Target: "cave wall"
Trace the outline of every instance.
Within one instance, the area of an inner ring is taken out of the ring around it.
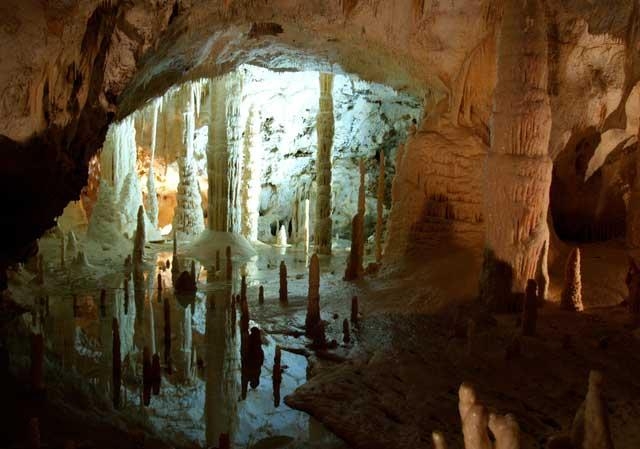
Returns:
[[[499,1],[420,2],[285,0],[257,2],[249,0],[160,2],[148,0],[132,2],[86,0],[75,3],[8,0],[1,5],[0,40],[11,45],[1,45],[0,85],[3,92],[0,114],[0,189],[8,199],[1,224],[2,231],[16,237],[4,243],[3,253],[20,253],[61,214],[68,201],[76,199],[87,180],[87,164],[104,139],[108,123],[126,115],[176,82],[224,73],[245,62],[277,69],[301,69],[356,73],[364,80],[377,81],[424,98],[424,109],[437,111],[430,123],[421,123],[416,138],[405,147],[407,159],[428,164],[432,157],[445,162],[432,177],[443,181],[425,194],[424,185],[411,187],[412,166],[397,176],[407,184],[406,194],[420,200],[414,211],[402,203],[391,213],[389,241],[405,239],[414,225],[443,215],[448,208],[425,206],[437,192],[447,192],[438,202],[455,204],[449,222],[466,226],[470,215],[473,229],[483,229],[474,194],[466,193],[482,173],[482,163],[464,168],[489,142],[492,89],[495,79],[495,41],[501,14]],[[626,102],[640,77],[637,5],[629,0],[601,2],[551,0],[545,3],[549,46],[549,92],[553,114],[549,153],[553,159],[564,150],[574,131],[594,127],[600,132],[626,128]],[[434,139],[441,142],[445,157],[429,147]],[[275,22],[282,28],[266,26],[250,26],[255,22]],[[466,169],[468,173],[461,188],[456,176]]]

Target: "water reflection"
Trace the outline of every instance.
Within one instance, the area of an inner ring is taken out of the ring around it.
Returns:
[[[307,415],[282,405],[280,399],[305,381],[307,366],[305,357],[281,350],[275,338],[263,329],[261,320],[266,310],[273,316],[281,311],[277,299],[268,296],[264,304],[258,302],[259,283],[252,280],[262,272],[255,261],[232,265],[231,279],[227,280],[227,269],[224,258],[221,267],[202,267],[190,260],[179,260],[181,267],[194,267],[190,274],[197,283],[198,291],[174,293],[174,276],[165,263],[172,253],[159,252],[155,263],[140,269],[125,269],[122,273],[99,280],[100,288],[92,292],[79,292],[58,297],[51,297],[50,314],[44,322],[44,333],[52,350],[58,354],[65,368],[77,370],[98,387],[117,407],[137,413],[142,410],[152,424],[165,433],[181,435],[202,445],[218,446],[220,435],[227,433],[235,446],[248,447],[263,439],[278,437],[285,441],[309,442],[312,426]],[[313,438],[330,438],[317,447],[343,447],[335,437],[317,436],[313,429]]]

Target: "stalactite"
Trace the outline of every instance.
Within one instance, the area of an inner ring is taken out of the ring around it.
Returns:
[[[566,264],[564,284],[561,296],[561,308],[565,310],[576,311],[584,311],[582,300],[581,269],[580,266],[580,250],[576,247],[570,253]]]
[[[317,187],[316,214],[314,235],[315,243],[315,251],[320,254],[331,254],[332,223],[331,212],[331,172],[332,166],[331,155],[334,133],[334,123],[332,89],[333,85],[333,74],[327,73],[320,73],[320,95],[316,129],[317,133],[316,179]]]
[[[147,193],[146,212],[151,223],[154,228],[158,228],[158,210],[159,212],[155,183],[154,164],[157,141],[157,133],[158,115],[160,107],[161,99],[153,101],[152,108],[151,146],[147,185]]]
[[[227,91],[224,77],[210,81],[210,93],[209,97],[210,103],[209,129],[207,149],[208,189],[208,229],[215,231],[229,232],[228,222],[229,200],[229,187],[227,173],[229,157],[227,142]]]
[[[112,323],[112,391],[114,408],[118,409],[121,405],[121,386],[122,382],[121,351],[121,345],[119,325],[117,318],[113,318]]]
[[[526,288],[522,316],[522,334],[526,336],[531,336],[535,335],[536,331],[538,301],[538,288],[535,280],[529,280]]]
[[[379,172],[377,188],[377,217],[375,233],[376,255],[376,263],[380,264],[382,261],[382,249],[383,227],[384,229],[383,221],[384,201],[386,184],[385,177],[385,153],[381,149],[380,153]]]
[[[226,250],[226,278],[228,281],[232,280],[233,270],[232,260],[231,255],[231,247],[227,245]]]
[[[146,241],[145,231],[144,210],[141,204],[138,209],[137,222],[137,226],[135,236],[133,255],[133,259],[134,267],[140,267],[143,262],[144,254],[144,248]]]
[[[257,152],[261,147],[257,145],[254,141],[259,134],[254,117],[254,107],[250,106],[244,133],[243,146],[243,165],[241,188],[241,203],[242,207],[241,214],[241,234],[252,242],[258,239],[258,223],[261,186],[260,156]]]
[[[307,313],[305,321],[306,330],[305,333],[308,337],[315,339],[319,332],[321,323],[319,298],[320,272],[318,255],[314,253],[311,257],[309,267],[309,277],[308,298]]]
[[[258,298],[258,303],[260,304],[264,304],[264,287],[261,285],[260,284]]]
[[[280,264],[279,271],[279,300],[281,304],[288,304],[288,289],[287,272],[287,268],[285,263],[283,259]]]
[[[540,254],[548,239],[547,218],[552,165],[548,152],[551,123],[551,115],[547,90],[547,35],[544,12],[539,0],[526,1],[508,0],[505,5],[498,47],[497,78],[492,110],[491,148],[487,158],[485,178],[485,192],[486,248],[480,285],[480,296],[493,311],[511,311],[518,308],[518,296],[524,292],[528,279],[535,278]],[[522,67],[526,67],[527,76],[522,76]]]
[[[178,125],[178,130],[184,131],[175,140],[174,144],[179,145],[180,151],[178,158],[178,164],[180,178],[177,195],[177,204],[174,212],[173,229],[190,236],[195,236],[204,230],[204,218],[201,203],[202,203],[199,185],[196,176],[196,171],[193,157],[194,151],[195,117],[195,96],[193,84],[190,83],[182,87],[183,91],[177,95],[175,108],[179,109],[174,112],[176,116],[174,123]],[[184,112],[180,110],[183,104],[185,108]]]

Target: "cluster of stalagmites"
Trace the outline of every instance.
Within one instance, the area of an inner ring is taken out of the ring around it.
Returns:
[[[458,407],[461,423],[465,449],[520,449],[520,428],[514,416],[509,414],[505,415],[490,413],[486,406],[479,401],[473,387],[467,383],[463,383],[459,389],[459,400]],[[614,449],[609,426],[606,404],[603,395],[603,375],[597,371],[592,371],[589,376],[588,392],[574,419],[570,433],[551,437],[547,442],[546,449]],[[447,444],[443,434],[438,431],[432,433],[433,449],[447,449]]]

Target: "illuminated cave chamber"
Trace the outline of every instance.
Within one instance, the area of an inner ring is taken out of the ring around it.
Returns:
[[[247,240],[276,244],[283,229],[290,244],[303,243],[305,200],[309,200],[311,241],[314,237],[318,191],[317,124],[321,91],[319,72],[276,72],[245,64],[233,72],[215,79],[201,79],[173,87],[161,97],[151,100],[140,110],[111,126],[100,156],[100,187],[95,207],[89,219],[89,236],[111,243],[121,238],[115,234],[132,236],[138,205],[144,204],[148,241],[176,231],[180,239],[195,240],[205,229],[214,233],[227,232],[243,236]],[[366,172],[366,198],[365,237],[373,236],[376,220],[376,201],[380,154],[384,153],[386,162],[385,217],[390,206],[390,193],[398,145],[405,140],[412,121],[421,115],[421,101],[380,84],[369,83],[352,76],[332,75],[333,123],[330,175],[331,234],[334,243],[351,238],[351,219],[357,210],[360,160],[364,161]]]

